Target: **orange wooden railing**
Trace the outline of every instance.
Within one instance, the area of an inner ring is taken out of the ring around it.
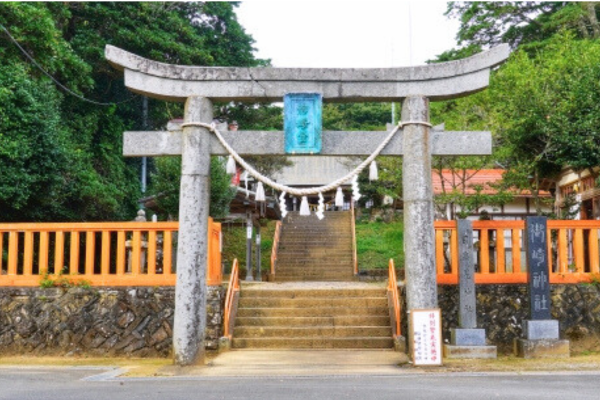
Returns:
[[[275,273],[277,257],[279,244],[281,233],[282,226],[282,222],[277,220],[276,224],[273,243],[272,247],[271,260],[271,275],[274,275]]]
[[[394,337],[401,335],[401,307],[399,297],[398,285],[396,275],[395,267],[393,259],[389,259],[389,268],[388,285],[387,289],[388,293],[388,302],[391,303],[390,307],[390,311],[392,323],[392,333]]]
[[[28,223],[0,224],[0,286],[39,286],[42,280],[49,282],[62,282],[69,281],[73,284],[86,283],[95,286],[165,286],[174,285],[176,280],[175,250],[178,222],[111,222],[109,223]],[[221,275],[220,242],[220,224],[214,223],[211,218],[209,222],[209,268],[206,280],[212,285],[221,284],[222,279]]]
[[[354,275],[358,275],[358,262],[357,251],[356,236],[355,219],[354,202],[352,199],[350,202],[351,220],[352,242],[353,261]]]
[[[600,221],[589,220],[583,221],[572,221],[548,220],[547,228],[549,271],[550,283],[571,283],[590,282],[600,271],[599,240]],[[473,227],[475,240],[474,249],[476,256],[476,268],[475,281],[482,284],[503,283],[527,283],[527,268],[523,243],[524,220],[519,221],[473,221]],[[438,284],[456,284],[458,280],[458,241],[455,221],[435,221],[436,257]]]
[[[240,289],[239,278],[239,272],[238,259],[234,259],[227,292],[225,301],[224,320],[224,332],[223,336],[227,337],[231,340],[233,333],[233,324],[235,316],[237,297],[239,294]]]

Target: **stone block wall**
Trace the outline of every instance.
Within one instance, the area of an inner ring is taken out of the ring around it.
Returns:
[[[552,308],[551,310],[552,318],[559,321],[561,338],[571,340],[571,349],[575,351],[596,350],[600,349],[600,285],[590,284],[579,284],[577,285],[551,285]],[[522,321],[528,318],[529,302],[526,285],[508,284],[504,285],[477,285],[476,289],[477,297],[477,324],[479,328],[485,328],[488,342],[497,346],[501,352],[511,352],[514,338],[522,337]],[[439,285],[438,290],[438,297],[439,305],[442,311],[443,336],[444,342],[449,342],[451,328],[458,327],[458,287],[454,285]],[[404,314],[403,321],[403,333],[407,328],[407,318]]]
[[[127,288],[92,288],[50,289],[28,288],[0,288],[0,355],[17,354],[38,354],[71,355],[82,354],[104,356],[169,357],[172,353],[172,332],[175,288],[171,287],[131,287]],[[221,333],[224,292],[223,287],[209,287],[207,298],[207,313],[206,348],[216,350]]]

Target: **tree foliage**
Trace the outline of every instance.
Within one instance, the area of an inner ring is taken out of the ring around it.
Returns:
[[[461,23],[457,35],[458,46],[466,46],[471,49],[492,47],[501,43],[509,43],[513,48],[527,44],[533,46],[539,45],[563,29],[570,29],[578,38],[587,39],[600,38],[600,25],[598,21],[599,11],[598,2],[533,2],[529,1],[517,2],[497,1],[499,2],[449,2],[446,15],[459,19]]]
[[[19,221],[56,220],[116,220],[132,218],[140,196],[139,171],[140,160],[123,158],[121,146],[123,130],[142,128],[142,100],[124,88],[122,74],[110,66],[104,58],[104,45],[111,44],[148,58],[164,62],[190,65],[257,66],[264,62],[253,57],[253,39],[243,31],[235,16],[235,3],[217,2],[155,3],[6,2],[0,4],[0,22],[39,65],[63,85],[85,98],[114,105],[107,106],[86,102],[75,96],[68,94],[25,57],[4,31],[0,31],[0,165],[0,177],[2,220]],[[146,129],[161,129],[168,119],[182,115],[182,105],[150,100],[150,111]]]
[[[481,166],[499,166],[509,169],[504,179],[506,184],[532,190],[539,212],[541,204],[537,196],[544,180],[555,178],[564,166],[569,165],[577,171],[591,168],[600,164],[600,133],[598,129],[600,114],[600,99],[597,84],[600,80],[600,45],[597,40],[579,39],[574,32],[563,31],[549,39],[534,52],[518,50],[513,53],[508,62],[492,75],[489,89],[470,97],[434,105],[435,117],[462,128],[491,130],[494,135],[494,155]]]

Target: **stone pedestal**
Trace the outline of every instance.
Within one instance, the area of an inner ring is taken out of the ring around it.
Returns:
[[[514,346],[514,352],[518,357],[527,358],[553,358],[557,357],[564,358],[569,357],[570,353],[570,344],[568,340],[559,340],[559,325],[557,320],[549,320],[525,320],[523,324],[523,330],[524,338],[515,339]]]
[[[552,339],[529,340],[525,339],[515,339],[514,346],[514,352],[517,357],[529,359],[534,358],[568,358],[570,355],[570,344],[568,340]]]
[[[493,359],[497,358],[497,346],[490,346],[486,344],[485,329],[460,329],[451,329],[451,344],[447,345],[444,345],[444,357],[458,359],[458,358],[467,359]]]
[[[457,329],[451,329],[451,345],[468,346],[486,346],[485,329],[465,329],[459,328]]]

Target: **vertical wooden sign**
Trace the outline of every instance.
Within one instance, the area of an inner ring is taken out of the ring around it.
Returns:
[[[322,135],[322,95],[318,93],[289,93],[284,96],[284,120],[285,142],[285,152],[289,154],[307,154],[320,153],[322,146],[321,133]]]
[[[437,366],[442,365],[442,350],[441,327],[441,314],[440,309],[418,309],[410,311],[410,327],[413,339],[412,343],[412,355],[413,365],[418,366]]]

